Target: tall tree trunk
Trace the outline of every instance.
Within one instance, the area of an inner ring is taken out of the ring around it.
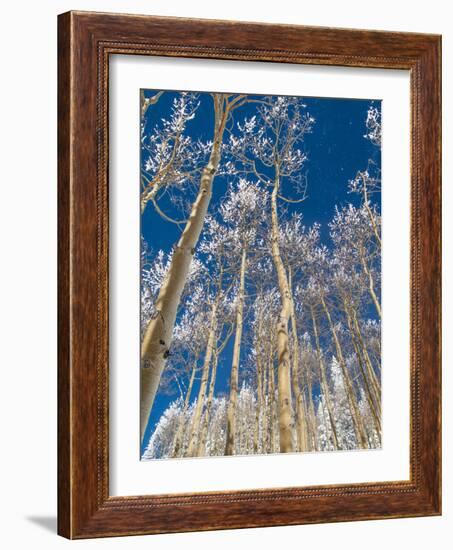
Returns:
[[[265,342],[263,338],[263,312],[260,307],[255,328],[256,369],[257,383],[257,399],[255,415],[254,448],[255,455],[259,452],[261,441],[261,452],[266,452],[266,402],[265,397],[266,393],[265,362],[265,355],[263,351],[265,348]]]
[[[381,307],[374,288],[374,280],[371,272],[366,261],[363,251],[360,254],[362,266],[365,273],[368,278],[368,289],[373,302],[375,306],[377,312],[380,318],[382,318]]]
[[[202,420],[202,426],[200,431],[201,435],[199,439],[197,454],[199,456],[205,456],[207,438],[209,429],[209,425],[211,418],[211,412],[214,395],[218,363],[218,359],[230,338],[232,331],[229,331],[221,345],[215,349],[213,363],[211,370],[211,376],[209,384],[208,396],[205,413]]]
[[[187,456],[197,456],[198,441],[200,434],[200,428],[202,412],[203,411],[209,375],[209,371],[212,357],[216,343],[217,321],[217,309],[218,305],[217,300],[215,300],[212,307],[209,332],[200,385],[194,414],[191,426],[189,443],[187,452]]]
[[[361,447],[362,448],[368,448],[369,446],[367,433],[365,429],[355,393],[352,381],[348,372],[342,351],[341,345],[327,305],[323,296],[321,296],[321,302],[329,323],[329,326],[333,337],[338,358],[346,387],[346,391],[353,424],[357,440]]]
[[[261,362],[259,356],[256,359],[256,366],[257,370],[256,374],[257,378],[257,396],[255,416],[254,444],[254,452],[256,455],[259,451],[260,429],[261,418],[262,404],[262,369]]]
[[[325,364],[322,356],[316,319],[313,307],[312,305],[310,309],[315,339],[318,363],[321,371],[321,385],[325,399],[328,411],[329,419],[331,426],[333,438],[333,445],[335,450],[340,449],[336,427],[335,418],[330,393]]]
[[[178,308],[188,275],[196,245],[203,227],[208,207],[211,199],[213,182],[221,157],[221,148],[224,131],[229,112],[223,94],[214,94],[215,120],[214,139],[209,160],[202,173],[198,195],[192,207],[191,213],[184,230],[175,248],[167,274],[159,292],[155,305],[155,316],[150,321],[147,327],[142,341],[141,352],[142,365],[141,370],[140,401],[141,417],[140,415],[141,437],[142,441],[169,352]]]
[[[365,361],[372,385],[376,394],[379,398],[379,402],[380,404],[381,385],[380,381],[376,374],[374,369],[364,340],[362,334],[358,321],[357,317],[357,313],[354,309],[352,312],[352,319],[356,334],[362,348]]]
[[[238,295],[238,303],[236,313],[236,329],[232,361],[230,381],[230,392],[227,416],[226,443],[225,455],[233,455],[235,451],[236,410],[237,406],[237,400],[240,356],[243,325],[243,314],[245,286],[245,279],[247,259],[247,250],[244,245],[241,257],[240,280]]]
[[[364,392],[373,417],[377,432],[380,438],[381,425],[380,416],[380,408],[378,408],[380,404],[379,399],[370,385],[367,372],[365,371],[363,359],[363,352],[358,341],[357,341],[355,332],[353,326],[350,310],[344,301],[343,305],[353,346],[356,354],[362,379],[364,384],[363,387]]]
[[[381,237],[379,233],[375,217],[370,207],[370,202],[368,198],[368,193],[366,181],[366,176],[361,173],[363,188],[364,204],[371,222],[376,239],[381,248]]]
[[[279,226],[277,206],[277,199],[280,185],[278,168],[271,198],[271,214],[272,228],[271,232],[272,248],[272,255],[274,264],[277,274],[281,303],[281,308],[277,328],[278,376],[278,406],[279,418],[280,452],[293,452],[292,421],[293,415],[291,397],[290,355],[289,348],[288,325],[291,313],[291,299],[287,276],[280,253],[279,240]]]
[[[317,440],[316,425],[316,417],[313,399],[313,383],[312,374],[310,368],[307,371],[307,380],[308,404],[308,412],[309,426],[311,445],[311,450],[318,450]]]
[[[261,368],[263,381],[261,388],[261,412],[260,410],[262,424],[261,429],[261,452],[263,453],[267,452],[267,440],[268,436],[267,423],[267,410],[269,391],[269,386],[267,382],[267,374],[265,366],[264,359]]]
[[[357,320],[355,311],[351,308],[347,308],[345,304],[345,312],[349,330],[351,335],[351,339],[357,356],[359,360],[362,376],[366,381],[369,394],[380,411],[380,385],[379,385],[367,351],[361,335]]]
[[[197,368],[197,364],[198,358],[197,356],[193,365],[188,388],[185,398],[181,418],[179,422],[177,431],[175,435],[173,446],[173,450],[172,455],[174,458],[179,456],[181,451],[182,447],[184,432],[185,420],[185,416],[187,412],[190,401],[195,375]]]
[[[214,352],[214,357],[212,366],[211,371],[211,376],[209,384],[208,398],[207,401],[206,408],[201,424],[200,435],[199,439],[197,452],[197,456],[204,456],[206,451],[206,445],[208,433],[210,417],[215,386],[217,369],[218,363],[218,351]]]
[[[269,400],[269,408],[270,412],[269,417],[269,423],[270,433],[269,432],[270,441],[269,442],[270,452],[275,453],[277,449],[276,435],[277,419],[277,409],[275,401],[275,395],[276,391],[275,384],[275,377],[273,359],[273,352],[268,365],[269,371],[269,383],[270,387]]]
[[[297,449],[301,452],[305,452],[309,450],[308,445],[307,422],[305,407],[304,397],[301,391],[298,378],[299,366],[299,342],[298,337],[296,316],[292,288],[292,278],[291,269],[289,269],[289,273],[288,282],[291,295],[291,324],[293,347],[293,351],[292,358],[293,362],[292,369],[292,385],[296,407],[296,423]]]

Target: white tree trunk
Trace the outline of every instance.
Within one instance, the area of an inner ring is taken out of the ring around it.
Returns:
[[[376,239],[380,247],[382,246],[381,239],[376,221],[375,217],[370,207],[370,203],[368,198],[368,194],[366,180],[366,176],[362,175],[363,188],[364,204],[371,222]]]
[[[376,395],[380,397],[381,391],[381,385],[379,380],[374,370],[370,357],[361,332],[357,317],[357,314],[354,310],[352,313],[352,318],[356,333],[362,349],[365,361],[374,391],[375,391]]]
[[[332,335],[334,340],[335,346],[345,385],[352,419],[357,440],[361,447],[362,448],[368,448],[369,446],[368,438],[367,434],[360,411],[354,389],[351,378],[347,369],[342,350],[341,345],[331,318],[330,312],[323,296],[321,298],[321,302],[327,317]]]
[[[179,422],[177,431],[174,439],[172,457],[179,457],[182,446],[184,433],[185,419],[185,415],[188,409],[197,367],[197,359],[196,359],[192,368],[192,372],[190,378],[188,389],[184,401],[183,410],[181,414],[181,418]]]
[[[189,219],[174,251],[169,268],[155,304],[155,315],[147,327],[142,341],[141,352],[142,365],[141,370],[141,388],[140,407],[141,439],[143,439],[149,417],[169,352],[178,309],[190,268],[194,252],[201,233],[212,194],[212,185],[221,157],[221,146],[228,113],[225,109],[222,114],[217,100],[216,107],[215,137],[209,161],[202,173],[198,195],[193,205]]]
[[[381,307],[378,299],[374,289],[374,280],[365,258],[363,251],[361,254],[361,261],[364,271],[368,278],[368,289],[373,302],[375,306],[377,312],[380,318],[382,318]]]
[[[243,326],[243,313],[244,303],[245,281],[246,266],[247,260],[247,251],[245,246],[242,251],[240,275],[240,282],[236,315],[236,329],[232,361],[230,381],[230,394],[227,415],[227,423],[226,440],[225,455],[233,455],[235,451],[236,412],[237,404],[238,382],[240,355]]]
[[[270,452],[273,453],[277,452],[277,425],[278,421],[277,414],[277,409],[275,397],[276,392],[275,383],[275,376],[274,371],[273,358],[270,359],[269,366],[269,384],[270,388],[269,401],[269,434],[270,440],[269,442]]]
[[[326,402],[330,422],[333,436],[333,444],[335,450],[339,449],[338,435],[337,434],[334,414],[327,377],[325,365],[321,352],[318,329],[313,307],[311,307],[311,315],[315,338],[317,353],[318,365],[319,363],[321,374],[321,385]]]
[[[201,420],[202,413],[204,406],[209,375],[209,371],[212,357],[216,343],[217,321],[217,299],[213,304],[211,314],[210,326],[204,361],[201,380],[198,395],[197,402],[191,425],[189,442],[187,452],[187,456],[192,457],[197,455],[198,444],[198,440],[200,436]]]
[[[281,304],[280,316],[277,324],[278,380],[278,405],[279,419],[280,449],[281,453],[293,451],[292,419],[293,415],[291,396],[290,356],[289,349],[288,324],[291,313],[291,299],[287,276],[280,253],[279,240],[279,227],[277,207],[277,200],[279,189],[279,177],[277,173],[271,198],[271,214],[272,228],[271,232],[272,246],[272,255],[275,268],[277,273]]]
[[[257,394],[256,406],[255,415],[254,446],[253,444],[254,455],[263,451],[263,444],[260,445],[260,440],[262,443],[264,431],[262,429],[263,391],[263,371],[261,362],[260,357],[256,356]]]
[[[367,400],[376,428],[379,439],[380,439],[381,427],[381,422],[380,391],[378,394],[376,389],[373,385],[373,380],[369,378],[370,376],[370,371],[367,362],[368,355],[363,342],[359,337],[356,331],[351,318],[354,314],[351,312],[346,303],[344,303],[344,307],[352,342],[357,358],[363,381],[363,390]]]
[[[299,366],[299,345],[296,316],[292,291],[292,283],[291,270],[289,273],[289,288],[291,295],[291,323],[293,347],[293,351],[292,382],[294,397],[296,405],[296,425],[297,445],[299,452],[305,452],[309,450],[308,445],[307,420],[304,397],[301,391],[298,378]]]

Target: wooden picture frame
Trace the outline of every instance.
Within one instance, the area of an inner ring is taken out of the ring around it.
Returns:
[[[441,37],[433,35],[355,30],[80,12],[70,12],[59,16],[58,191],[58,286],[59,300],[58,323],[58,533],[68,538],[81,538],[251,527],[437,515],[441,513],[441,328],[440,319],[441,297],[441,122]],[[109,443],[108,242],[108,117],[109,59],[110,54],[224,59],[409,70],[411,85],[411,270],[410,477],[409,481],[168,495],[121,497],[109,495]]]

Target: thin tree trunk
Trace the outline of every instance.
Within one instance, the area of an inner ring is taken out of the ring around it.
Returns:
[[[221,345],[215,350],[209,385],[208,397],[206,406],[206,410],[202,421],[201,436],[199,439],[197,455],[200,456],[204,456],[206,449],[206,445],[209,428],[210,418],[215,388],[217,368],[218,366],[218,359],[228,342],[231,335],[232,331],[229,331]]]
[[[312,374],[309,368],[307,371],[307,380],[308,402],[308,413],[310,432],[311,445],[311,449],[316,451],[318,450],[316,432],[316,418],[313,399],[313,385]]]
[[[275,399],[276,388],[275,387],[275,379],[273,359],[272,354],[269,363],[269,372],[270,392],[269,396],[270,404],[270,416],[269,414],[270,422],[270,450],[273,454],[277,449],[276,435],[277,419],[277,415]]]
[[[207,165],[202,172],[198,195],[192,207],[191,213],[184,230],[175,248],[167,274],[159,292],[155,305],[155,316],[150,321],[147,327],[142,341],[141,352],[142,365],[141,372],[141,392],[140,401],[141,413],[140,420],[142,441],[146,429],[150,414],[169,352],[178,308],[188,275],[196,245],[203,227],[208,207],[211,199],[213,182],[221,157],[221,146],[225,127],[229,112],[223,94],[215,94],[214,98],[215,114],[215,122],[214,139],[210,157]]]
[[[343,305],[353,345],[357,358],[361,375],[364,383],[364,392],[370,408],[378,434],[380,434],[381,429],[380,414],[380,409],[376,408],[379,406],[379,400],[371,386],[367,374],[363,365],[363,356],[353,328],[350,311],[345,301]]]
[[[200,426],[202,413],[206,396],[206,391],[208,382],[210,365],[216,341],[217,319],[217,300],[215,300],[212,307],[209,332],[200,385],[196,406],[191,426],[189,443],[187,452],[187,456],[196,456],[197,449],[200,432]]]
[[[324,402],[320,399],[319,400],[318,411],[320,406],[321,410],[322,416],[322,421],[324,426],[327,426],[327,418],[326,418]],[[336,450],[335,444],[333,442],[333,450]],[[329,418],[329,423],[332,425],[330,421],[330,419]]]
[[[238,294],[238,302],[236,314],[236,329],[231,369],[230,384],[230,392],[227,416],[226,442],[225,455],[233,455],[235,451],[236,410],[237,406],[237,400],[240,356],[243,325],[243,314],[245,286],[245,278],[247,259],[247,250],[245,246],[242,251],[240,274],[240,282]]]
[[[292,358],[293,362],[292,369],[292,385],[296,407],[296,423],[297,449],[301,452],[305,452],[309,450],[308,445],[307,422],[304,399],[300,389],[298,377],[299,365],[299,343],[298,338],[296,317],[292,289],[292,281],[291,270],[289,270],[289,288],[291,295],[291,325],[293,345],[293,351]]]
[[[287,276],[280,253],[279,240],[279,227],[277,207],[277,199],[279,191],[279,175],[278,168],[271,198],[271,211],[272,229],[271,233],[272,247],[272,255],[274,264],[277,274],[281,303],[281,308],[277,328],[278,375],[278,404],[279,418],[280,452],[293,452],[292,421],[293,415],[291,397],[291,384],[288,327],[289,320],[291,313],[291,299]]]
[[[217,350],[214,354],[213,364],[211,371],[211,378],[209,383],[209,387],[208,396],[206,407],[202,422],[202,426],[200,430],[201,434],[199,440],[197,452],[197,456],[204,456],[206,451],[206,446],[209,424],[215,385],[218,362],[218,355]]]
[[[268,401],[269,389],[267,372],[263,360],[262,375],[262,399],[261,397],[262,408],[261,412],[262,424],[261,438],[262,444],[262,452],[266,453],[268,449],[267,445],[268,439]]]
[[[297,419],[296,431],[297,437],[297,450],[301,452],[309,451],[306,415],[306,409],[304,397],[299,387],[298,382],[293,374],[293,390],[295,394],[296,409]]]
[[[267,356],[267,380],[268,378],[267,387],[268,385],[267,402],[268,430],[266,435],[267,439],[267,452],[275,452],[275,432],[274,432],[276,424],[275,395],[274,359],[276,342],[275,341],[275,334],[268,335],[269,336],[266,348]]]
[[[363,190],[364,200],[364,204],[370,219],[373,229],[375,236],[380,248],[381,246],[381,239],[376,222],[375,218],[373,214],[369,205],[367,185],[366,184],[366,178],[362,173]]]
[[[192,368],[192,372],[190,378],[188,389],[185,397],[183,409],[173,444],[173,448],[172,457],[178,457],[180,453],[182,447],[184,432],[185,420],[185,416],[187,412],[190,401],[195,375],[197,369],[197,365],[198,357],[197,357]]]
[[[257,396],[257,405],[255,415],[254,450],[255,454],[259,452],[261,442],[261,452],[266,452],[266,417],[267,413],[266,404],[266,370],[264,365],[265,361],[265,355],[263,351],[265,348],[265,343],[263,339],[262,329],[263,321],[263,312],[260,307],[259,315],[255,329],[256,355]]]
[[[333,436],[333,445],[335,450],[340,448],[336,427],[334,414],[327,377],[326,369],[325,366],[321,351],[319,336],[316,319],[313,307],[312,305],[310,309],[314,333],[316,346],[318,363],[320,367],[321,375],[321,384],[326,403]]]
[[[364,341],[360,327],[358,322],[357,315],[356,311],[352,311],[352,319],[356,334],[362,348],[365,361],[372,385],[377,396],[379,396],[379,401],[380,403],[381,386],[380,381],[377,376],[374,369],[366,346]]]
[[[368,289],[373,302],[375,306],[377,312],[380,318],[382,318],[381,311],[381,307],[378,299],[374,289],[374,282],[372,274],[365,259],[363,252],[361,254],[361,261],[363,269],[368,278]]]
[[[262,406],[262,368],[260,359],[257,356],[256,360],[257,374],[257,397],[255,417],[254,443],[253,447],[254,451],[256,455],[259,451],[260,427],[261,414]]]
[[[339,339],[332,321],[330,313],[323,296],[321,296],[321,302],[326,315],[333,338],[343,376],[344,381],[346,385],[346,391],[354,428],[357,440],[360,444],[361,448],[365,448],[369,447],[368,438],[362,419],[360,411],[355,394],[353,385],[347,369]]]
[[[368,393],[380,414],[380,389],[377,384],[373,369],[372,368],[369,357],[363,342],[355,325],[354,319],[355,313],[349,310],[345,311],[349,329],[351,334],[351,338],[357,357],[358,357],[362,376],[366,382]]]

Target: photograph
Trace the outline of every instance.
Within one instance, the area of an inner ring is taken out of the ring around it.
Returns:
[[[140,274],[140,328],[140,400],[141,460],[341,451],[368,451],[382,448],[381,373],[381,179],[382,101],[378,99],[263,95],[218,91],[141,90],[139,99],[140,135],[140,183],[131,181],[126,185],[140,185]]]
[[[2,365],[5,374],[0,401],[2,423],[2,547],[8,550],[58,550],[77,549],[180,550],[278,550],[302,545],[319,550],[449,549],[453,547],[453,446],[444,426],[453,426],[452,371],[453,359],[453,260],[453,215],[453,163],[443,151],[443,139],[453,145],[453,109],[441,110],[453,87],[453,28],[446,1],[401,3],[384,0],[373,6],[351,0],[311,2],[183,1],[20,0],[2,4],[2,178]]]

